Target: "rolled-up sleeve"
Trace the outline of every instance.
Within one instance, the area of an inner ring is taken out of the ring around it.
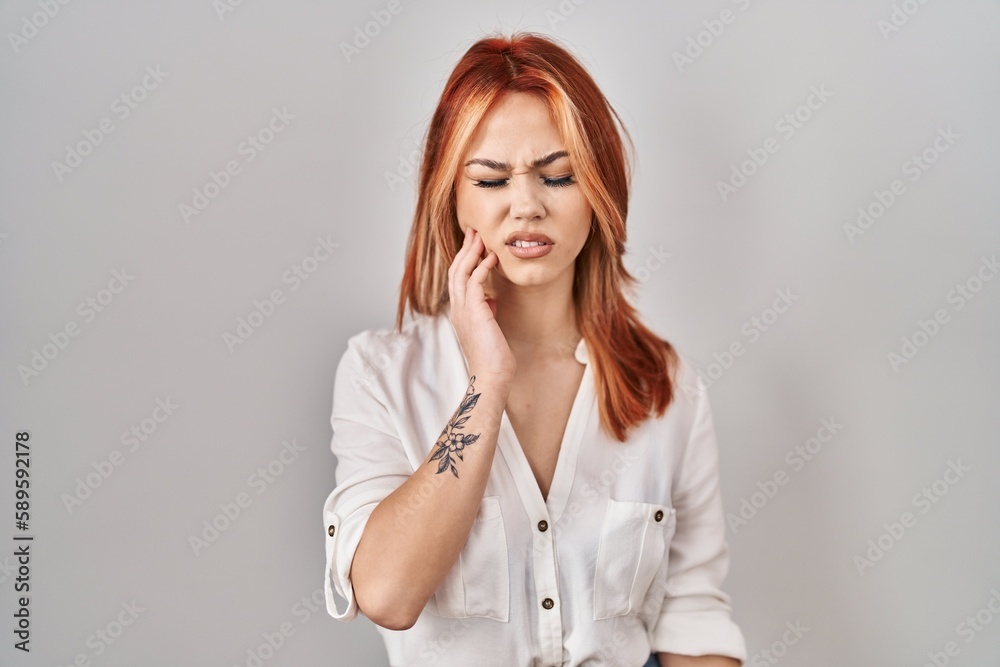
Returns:
[[[729,550],[725,532],[725,519],[719,481],[718,451],[713,421],[704,382],[695,374],[696,390],[694,400],[696,404],[689,439],[673,480],[672,502],[676,511],[676,530],[669,550],[666,593],[660,613],[649,634],[652,651],[694,656],[717,655],[732,657],[744,662],[748,659],[745,639],[739,627],[731,618],[730,597],[720,589],[729,567]]]
[[[391,418],[378,383],[379,370],[365,360],[366,343],[371,332],[363,332],[351,338],[336,370],[331,415],[332,436],[331,449],[337,460],[335,487],[326,499],[323,509],[326,563],[324,576],[327,611],[335,620],[352,621],[359,614],[350,574],[355,553],[368,520],[376,506],[410,477],[414,470],[406,456],[396,427]],[[347,603],[340,611],[333,594],[334,590]]]

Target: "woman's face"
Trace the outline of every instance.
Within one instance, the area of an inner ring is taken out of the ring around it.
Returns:
[[[463,234],[468,226],[479,232],[487,251],[496,251],[500,265],[489,276],[521,286],[546,284],[569,271],[571,279],[575,260],[589,236],[592,210],[574,176],[571,160],[545,103],[530,93],[511,92],[484,117],[459,168],[456,185],[456,204],[458,221]],[[509,241],[517,233],[544,234],[546,247],[518,249]]]

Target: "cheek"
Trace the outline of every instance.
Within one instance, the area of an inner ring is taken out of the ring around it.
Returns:
[[[573,201],[573,205],[579,216],[589,219],[592,213],[592,209],[587,199],[583,194],[581,190],[577,189],[576,196]]]
[[[578,201],[574,202],[572,213],[572,218],[576,225],[577,236],[581,238],[580,245],[583,244],[590,233],[593,211],[587,200],[581,197]]]
[[[470,209],[468,194],[463,186],[457,186],[455,192],[456,215],[461,222],[465,223]]]
[[[490,219],[495,205],[488,197],[484,197],[480,189],[470,185],[463,185],[456,190],[456,212],[459,218],[464,224],[479,228],[477,225],[481,225]]]

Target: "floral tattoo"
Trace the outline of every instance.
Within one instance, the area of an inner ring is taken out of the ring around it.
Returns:
[[[473,444],[478,440],[480,434],[467,434],[460,432],[469,416],[462,416],[471,411],[476,405],[481,394],[474,391],[475,374],[470,377],[470,384],[459,408],[441,434],[436,444],[438,448],[433,455],[430,460],[440,459],[437,472],[439,474],[449,469],[456,478],[459,476],[452,457],[453,455],[464,462],[463,449],[467,446]]]

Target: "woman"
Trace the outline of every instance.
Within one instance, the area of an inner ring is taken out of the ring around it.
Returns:
[[[744,637],[730,617],[729,597],[719,589],[729,567],[715,437],[704,385],[689,363],[641,323],[622,292],[636,281],[623,267],[630,174],[618,117],[578,60],[548,38],[524,33],[481,39],[464,54],[446,84],[427,133],[395,329],[368,330],[351,337],[337,368],[331,420],[337,484],[324,505],[328,613],[347,622],[362,612],[379,627],[392,665],[585,665],[736,667],[747,658]],[[348,603],[338,611],[332,588]],[[414,320],[402,326],[407,306]]]

